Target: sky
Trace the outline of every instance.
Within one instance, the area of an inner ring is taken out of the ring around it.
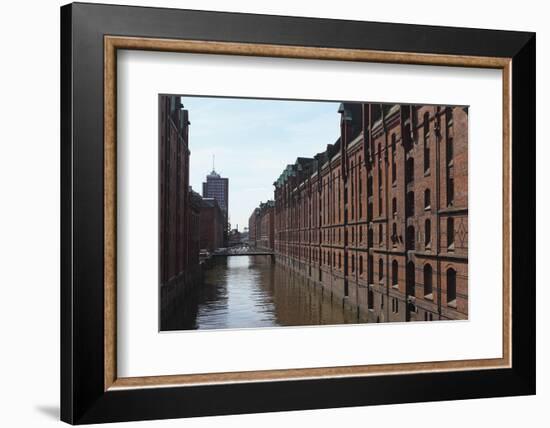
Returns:
[[[202,183],[212,168],[212,156],[215,155],[215,170],[223,177],[229,178],[229,215],[232,228],[238,227],[241,232],[248,224],[248,220],[252,212],[259,204],[273,198],[274,183],[287,165],[294,163],[297,157],[311,157],[336,141],[340,131],[340,116],[337,112],[339,104],[332,102],[322,102],[199,97],[183,96],[182,103],[189,112],[190,184],[195,191],[202,194]]]

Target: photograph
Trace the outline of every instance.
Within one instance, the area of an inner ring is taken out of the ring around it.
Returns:
[[[261,328],[421,321],[468,320],[468,106],[316,100],[267,99],[170,94],[158,94],[159,330],[164,331]]]

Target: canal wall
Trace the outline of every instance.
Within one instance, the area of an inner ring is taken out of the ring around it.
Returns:
[[[356,312],[361,322],[382,322],[389,321],[390,317],[387,310],[381,302],[373,306],[381,309],[377,311],[369,308],[368,301],[369,286],[365,281],[348,279],[347,284],[344,275],[336,271],[328,269],[280,254],[276,253],[274,259],[276,263],[289,268],[317,286],[323,288],[324,292],[329,293],[333,302],[340,304],[348,309]]]
[[[182,325],[185,323],[180,319],[190,315],[186,308],[196,290],[202,283],[204,276],[205,263],[201,263],[189,272],[183,273],[171,279],[166,283],[161,285],[159,293],[160,307],[160,331],[177,329],[174,325]]]
[[[311,281],[331,294],[332,299],[348,308],[357,312],[361,321],[370,323],[443,320],[466,319],[465,315],[457,318],[456,313],[450,314],[444,312],[440,315],[430,316],[430,308],[425,305],[423,300],[414,297],[409,299],[399,291],[398,285],[387,287],[383,281],[369,284],[366,280],[362,280],[358,274],[350,276],[346,279],[342,273],[329,267],[322,267],[318,265],[277,253],[274,258],[275,262],[288,267],[309,281]]]

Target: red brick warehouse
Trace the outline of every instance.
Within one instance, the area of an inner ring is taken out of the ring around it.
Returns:
[[[189,126],[188,111],[182,108],[180,97],[165,95],[159,95],[159,246],[160,292],[162,311],[171,310],[178,296],[184,295],[189,287],[190,281],[196,274],[199,268],[197,251],[198,243],[198,236],[190,234],[190,226],[197,223],[197,208],[190,204],[189,193],[189,145],[188,132]]]
[[[260,203],[259,207],[254,210],[249,219],[248,228],[249,226],[249,245],[259,250],[273,251],[274,247],[275,232],[274,227],[275,223],[274,216],[274,200],[270,200],[264,203]]]
[[[181,103],[181,97],[176,95],[159,95],[159,237],[160,303],[163,320],[171,318],[166,314],[181,312],[182,303],[193,289],[200,283],[202,276],[202,266],[200,258],[201,249],[215,250],[223,245],[224,230],[226,223],[226,218],[216,199],[202,197],[189,186],[189,167],[190,159],[189,136],[189,113]],[[165,329],[168,325],[161,323],[161,329]]]
[[[224,232],[226,225],[226,216],[215,198],[201,198],[200,227],[200,248],[210,251],[214,251],[224,246]]]
[[[188,111],[183,108],[179,97],[162,95],[159,98],[159,179],[160,231],[160,276],[162,286],[173,282],[183,280],[189,266],[188,259],[189,254],[188,241],[190,215],[189,214],[190,207],[188,194],[189,178]]]
[[[332,297],[355,309],[368,322],[461,319],[468,318],[468,111],[466,107],[432,106],[362,103],[342,103],[339,109],[341,117],[341,136],[335,143],[327,145],[326,150],[310,158],[298,158],[295,163],[287,166],[275,184],[275,261],[288,265],[330,292]]]

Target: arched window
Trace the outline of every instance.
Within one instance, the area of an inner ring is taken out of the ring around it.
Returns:
[[[415,231],[414,226],[410,225],[409,225],[406,230],[406,249],[409,250],[415,250]]]
[[[446,126],[448,127],[453,125],[453,111],[451,107],[447,107],[445,112],[446,122]]]
[[[413,145],[412,142],[413,144],[411,133],[411,129],[410,124],[406,124],[404,130],[404,134],[402,135],[404,148],[406,152],[408,152],[412,149]]]
[[[451,164],[452,159],[453,161],[454,154],[453,139],[451,135],[450,134],[447,138],[446,145],[446,156],[447,164]]]
[[[455,247],[454,244],[455,239],[454,218],[450,217],[448,217],[447,222],[447,244],[448,250],[454,250]]]
[[[447,303],[451,303],[455,301],[456,301],[456,272],[453,268],[449,268],[447,271],[446,275],[447,283]]]
[[[430,189],[426,189],[424,193],[424,208],[426,209],[430,209],[431,207],[431,193]]]
[[[368,234],[368,247],[372,247],[373,245],[373,232],[372,228],[369,228],[368,231],[367,236]]]
[[[447,191],[447,205],[449,206],[453,206],[454,204],[454,184],[453,171],[453,167],[448,167],[447,170],[446,193]]]
[[[391,238],[392,240],[393,246],[396,246],[398,241],[397,230],[397,226],[395,222],[393,222],[392,225],[392,234]]]
[[[394,286],[398,286],[398,262],[395,260],[393,260],[392,265],[392,285]]]
[[[371,309],[371,311],[374,307],[374,294],[370,287],[368,289],[368,309]]]
[[[454,206],[454,163],[453,130],[452,123],[447,126],[446,147],[446,159],[447,163],[446,168],[446,186],[447,202],[447,206]]]
[[[378,228],[379,240],[379,245],[382,246],[383,242],[383,228],[382,224],[379,224]]]
[[[409,183],[414,181],[414,158],[410,157],[411,158],[407,159],[406,166],[406,182]]]
[[[379,281],[382,282],[383,280],[383,272],[384,266],[383,259],[379,259]]]
[[[432,270],[431,265],[427,264],[424,267],[424,296],[431,296],[433,292],[432,283]]]
[[[423,118],[423,124],[424,138],[426,138],[429,134],[429,112],[425,112]]]
[[[341,253],[338,253],[338,268],[341,269]]]
[[[411,261],[407,263],[406,268],[406,294],[411,296],[415,296],[415,268],[414,263]]]
[[[391,165],[392,167],[392,172],[391,170],[392,178],[392,183],[396,183],[396,137],[395,133],[393,133],[391,139],[392,159]]]
[[[392,200],[392,214],[393,218],[396,218],[397,216],[397,199],[394,197]]]
[[[354,272],[355,270],[355,256],[353,255],[352,254],[351,263],[352,261],[351,266],[351,271]]]
[[[431,246],[431,223],[430,219],[426,219],[425,222],[425,243],[424,243],[426,248],[430,248]]]
[[[409,218],[410,217],[414,216],[415,210],[415,196],[413,191],[409,191],[407,194],[406,199],[406,214]]]
[[[424,172],[427,173],[429,172],[430,164],[430,156],[429,133],[429,114],[425,112],[424,119],[424,138],[423,143],[424,165]]]
[[[351,217],[353,220],[355,209],[354,204],[355,200],[354,193],[354,185],[355,181],[354,178],[355,173],[354,164],[352,160],[351,162],[351,171],[350,169],[351,175]]]
[[[373,273],[374,268],[373,264],[374,264],[373,260],[373,256],[369,255],[368,258],[368,268],[367,266],[368,272],[368,280],[369,284],[373,284],[374,282],[374,271]]]
[[[359,256],[359,272],[362,276],[363,272],[363,256],[361,256],[363,255]]]

